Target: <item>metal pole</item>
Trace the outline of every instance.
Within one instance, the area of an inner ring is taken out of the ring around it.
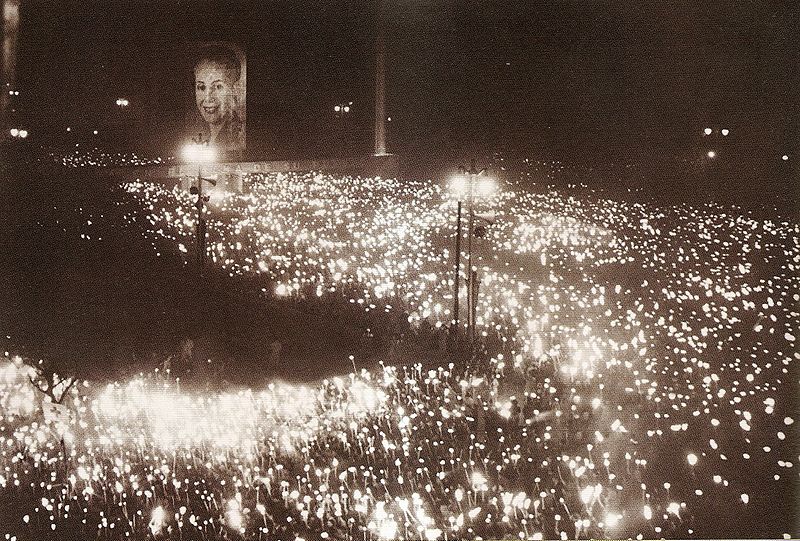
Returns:
[[[467,274],[469,278],[468,297],[468,334],[470,341],[470,347],[472,347],[472,340],[474,333],[474,329],[475,323],[472,316],[474,303],[473,292],[472,272],[473,266],[472,252],[474,221],[473,194],[474,178],[475,179],[474,166],[470,169],[469,176],[468,211],[469,211],[468,232],[468,270]]]
[[[459,329],[459,303],[460,281],[461,241],[461,219],[462,203],[459,199],[457,203],[457,220],[456,235],[455,258],[454,283],[454,299],[453,336],[457,338]]]
[[[472,294],[472,303],[470,316],[473,323],[471,330],[470,340],[471,346],[471,352],[473,352],[476,332],[476,327],[477,301],[480,283],[478,276],[477,270],[471,272],[470,283]]]
[[[198,166],[198,197],[196,205],[198,212],[198,219],[196,235],[197,235],[198,265],[201,270],[204,266],[206,249],[205,244],[206,226],[203,211],[204,204],[203,197],[202,166],[200,163]]]

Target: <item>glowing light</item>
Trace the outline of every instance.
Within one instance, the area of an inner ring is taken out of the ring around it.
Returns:
[[[680,511],[680,506],[679,504],[675,502],[671,502],[667,507],[667,511],[672,514],[678,516]]]
[[[478,183],[477,190],[480,195],[485,197],[493,194],[497,189],[497,185],[494,179],[489,178],[481,177]]]
[[[705,135],[711,135],[713,131],[713,129],[712,128],[705,128],[703,131]]]
[[[202,163],[209,163],[216,160],[216,151],[212,146],[197,144],[190,144],[183,147],[183,157],[187,162]]]
[[[388,540],[396,538],[398,529],[397,524],[394,520],[390,519],[386,519],[381,522],[379,530],[379,534],[380,538]]]
[[[716,152],[714,151],[708,151],[707,153],[707,157],[712,159],[716,157]]]
[[[462,197],[466,195],[468,189],[469,179],[464,175],[457,175],[451,178],[450,184],[450,188],[453,194],[458,197]]]
[[[154,535],[159,535],[166,524],[166,513],[162,506],[158,506],[153,509],[151,515],[151,519],[149,523],[149,528],[153,536]]]

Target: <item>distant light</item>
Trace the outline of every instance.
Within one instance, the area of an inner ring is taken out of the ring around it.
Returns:
[[[98,130],[93,130],[93,134],[96,135],[98,134]]]
[[[618,524],[621,517],[621,515],[612,512],[607,514],[605,520],[606,524],[610,527],[614,527]]]
[[[667,507],[667,511],[672,514],[678,516],[680,512],[680,506],[679,504],[675,502],[671,502]]]
[[[730,130],[726,128],[725,128],[721,130],[721,134],[724,136],[727,136],[730,132]]]
[[[71,132],[72,128],[71,130],[71,127],[67,127],[66,130],[67,132]]]
[[[788,161],[789,157],[788,155],[783,155],[782,158],[783,161]]]
[[[336,112],[340,112],[341,108],[341,106],[340,105],[336,105],[334,108],[335,113]]]
[[[28,131],[24,129],[13,128],[9,130],[10,135],[15,138],[25,138],[29,135]]]
[[[129,100],[125,98],[118,98],[116,101],[116,105],[121,107],[125,107],[129,105]]]
[[[698,460],[697,456],[693,453],[689,453],[687,456],[687,461],[691,467],[697,464]]]
[[[346,114],[347,113],[350,111],[350,107],[348,106],[344,106],[343,110]]]
[[[387,121],[391,122],[390,121],[392,120],[390,116],[388,118],[387,116]]]
[[[705,128],[704,130],[704,134],[707,135],[711,135],[713,131],[712,128]]]
[[[712,159],[716,157],[716,155],[715,151],[709,151],[707,154],[708,158],[710,158]]]

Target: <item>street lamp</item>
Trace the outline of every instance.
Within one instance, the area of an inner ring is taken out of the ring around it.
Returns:
[[[454,332],[457,332],[459,321],[459,289],[461,250],[460,252],[461,234],[461,216],[462,202],[465,198],[469,215],[468,222],[468,292],[467,296],[468,310],[468,318],[467,331],[471,352],[474,345],[477,302],[477,271],[473,269],[473,256],[472,252],[473,238],[475,234],[475,219],[487,221],[474,213],[474,204],[476,197],[489,197],[496,192],[497,186],[494,180],[485,176],[485,169],[478,171],[473,159],[468,171],[461,167],[458,175],[451,180],[451,191],[457,199],[457,213],[454,298]]]
[[[206,223],[204,215],[204,208],[210,197],[203,195],[203,182],[209,182],[212,186],[216,186],[216,180],[202,177],[202,169],[203,163],[210,163],[215,161],[216,157],[216,152],[214,148],[209,145],[209,140],[204,140],[201,135],[192,139],[193,143],[185,146],[183,150],[184,158],[187,162],[193,162],[198,164],[197,185],[191,187],[190,193],[198,196],[195,203],[198,213],[196,232],[197,262],[201,271],[205,263],[206,251]]]
[[[334,106],[334,111],[337,117],[341,117],[345,115],[350,113],[353,102],[351,101],[346,103],[341,103]]]

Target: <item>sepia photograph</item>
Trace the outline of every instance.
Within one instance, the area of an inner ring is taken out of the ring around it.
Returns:
[[[226,0],[0,0],[0,541],[351,541],[800,539],[800,32],[800,5],[781,0]]]

